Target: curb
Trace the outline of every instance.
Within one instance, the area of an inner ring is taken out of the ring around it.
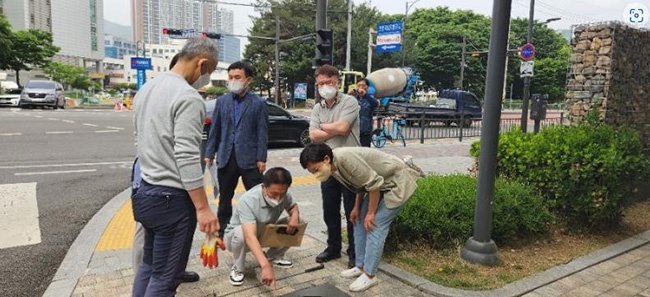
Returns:
[[[427,280],[412,273],[403,270],[393,265],[382,262],[379,267],[379,270],[396,279],[421,291],[434,296],[454,297],[477,296],[520,296],[533,291],[544,286],[613,258],[650,243],[650,231],[646,231],[581,257],[577,258],[566,264],[553,267],[539,273],[508,284],[501,288],[483,291],[472,291],[445,287]]]
[[[43,295],[45,297],[50,297],[71,296],[78,281],[84,274],[92,257],[95,248],[104,230],[119,208],[130,196],[130,187],[123,191],[114,197],[99,210],[84,227],[70,247],[64,259],[60,265],[50,284]]]

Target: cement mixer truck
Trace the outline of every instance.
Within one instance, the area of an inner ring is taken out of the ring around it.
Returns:
[[[406,118],[408,126],[422,121],[426,124],[433,122],[441,122],[448,126],[454,124],[469,128],[474,121],[482,117],[482,109],[480,101],[473,93],[460,90],[445,90],[441,91],[435,104],[410,102],[420,77],[413,68],[383,68],[369,74],[366,78],[368,80],[370,93],[374,91],[374,95],[389,113],[399,114]]]

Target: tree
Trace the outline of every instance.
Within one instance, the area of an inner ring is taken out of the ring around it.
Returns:
[[[0,69],[8,69],[9,67],[8,63],[11,51],[12,45],[11,35],[12,35],[11,25],[7,19],[4,14],[0,14]]]
[[[56,62],[52,62],[45,66],[44,71],[51,79],[59,82],[66,88],[69,86],[74,88],[81,89],[86,89],[90,86],[86,72],[84,69],[78,66],[72,65]]]
[[[207,95],[213,96],[217,97],[227,93],[228,91],[229,90],[224,87],[220,86],[210,86],[205,91]]]
[[[55,55],[61,49],[53,44],[52,34],[46,31],[30,29],[26,31],[19,31],[9,34],[9,40],[11,40],[12,46],[8,53],[8,58],[5,63],[1,64],[0,66],[7,66],[2,68],[6,68],[15,70],[17,82],[20,86],[19,75],[20,70],[30,70],[35,67],[44,67],[49,63],[49,59]]]

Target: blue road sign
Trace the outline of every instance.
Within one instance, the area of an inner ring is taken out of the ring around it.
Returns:
[[[145,69],[138,69],[137,72],[137,90],[139,90],[146,81]]]
[[[402,42],[402,37],[403,21],[397,21],[393,22],[382,22],[377,25],[377,39],[375,48],[376,52],[382,53],[387,52],[399,52],[402,47],[401,40]]]
[[[535,48],[533,44],[529,43],[527,43],[520,48],[519,55],[520,58],[525,61],[529,61],[533,59],[535,55]]]
[[[151,58],[145,57],[132,57],[131,60],[131,67],[132,69],[141,70],[151,70],[152,68]]]

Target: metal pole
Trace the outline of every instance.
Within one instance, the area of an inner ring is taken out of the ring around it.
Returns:
[[[528,76],[524,78],[524,85],[523,96],[522,109],[521,124],[522,130],[525,134],[527,131],[528,112],[530,93],[530,88],[531,78]],[[534,14],[534,10],[535,0],[530,0],[529,14],[528,23],[528,28],[527,43],[533,43],[533,34]]]
[[[488,61],[488,70],[486,80],[485,101],[483,123],[481,134],[481,144],[479,162],[478,187],[476,200],[473,235],[467,241],[461,252],[461,257],[469,262],[492,266],[498,264],[499,258],[496,245],[491,238],[492,224],[492,203],[494,194],[500,117],[501,113],[500,108],[501,93],[503,89],[503,84],[507,51],[507,32],[510,21],[512,0],[494,0],[493,5],[490,43]]]
[[[316,30],[325,29],[327,28],[327,0],[317,0],[316,15]],[[320,102],[321,98],[318,92],[318,87],[314,84],[314,97],[316,103]],[[316,56],[319,60],[321,57],[320,51],[315,46],[315,50]],[[317,39],[317,43],[319,42],[321,37],[317,33],[316,37]],[[314,67],[318,67],[318,65],[314,65]]]
[[[404,67],[405,63],[405,59],[406,53],[405,49],[406,43],[405,32],[406,34],[406,24],[408,13],[409,6],[407,0],[405,3],[405,11],[404,20],[402,24],[402,57],[401,66]]]
[[[372,65],[373,44],[373,36],[374,30],[371,28],[370,27],[368,33],[369,37],[368,44],[367,64],[367,69],[366,76],[370,74],[371,73]]]
[[[275,50],[275,78],[274,82],[275,94],[275,103],[279,105],[280,93],[280,77],[279,79],[280,71],[279,46],[280,36],[280,23],[279,16],[276,16],[276,27]]]
[[[463,90],[464,82],[464,71],[466,60],[465,62],[466,50],[466,40],[465,36],[463,36],[462,51],[461,57],[460,72],[460,90]]]
[[[352,8],[353,4],[352,0],[348,0],[348,6],[347,35],[346,56],[346,63],[345,70],[349,71],[351,68],[351,40],[352,28],[351,30],[352,24]]]

